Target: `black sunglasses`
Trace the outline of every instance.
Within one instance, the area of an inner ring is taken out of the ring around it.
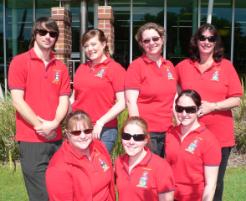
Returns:
[[[136,134],[132,135],[128,133],[123,132],[122,135],[122,139],[125,140],[130,140],[132,137],[134,140],[135,141],[144,141],[146,137],[146,135],[144,134]]]
[[[37,33],[41,36],[45,36],[48,32],[50,36],[50,37],[55,38],[56,38],[58,37],[58,33],[54,31],[48,31],[44,29],[37,29],[36,32]]]
[[[207,38],[208,41],[212,43],[216,42],[216,36],[209,36],[207,37],[203,35],[200,35],[199,38],[200,41],[205,41]]]
[[[145,39],[141,41],[145,44],[149,44],[151,41],[151,39],[154,43],[155,42],[159,41],[160,37],[156,36],[152,37],[147,39]]]
[[[175,111],[179,113],[182,113],[184,111],[187,113],[191,114],[192,113],[196,113],[197,111],[197,107],[195,106],[189,106],[185,107],[177,105],[175,107]]]
[[[88,128],[90,129],[78,130],[69,131],[69,133],[75,136],[79,136],[81,133],[82,132],[85,134],[91,134],[93,130],[92,128]]]

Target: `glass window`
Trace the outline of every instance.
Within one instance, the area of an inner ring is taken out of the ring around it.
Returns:
[[[246,56],[245,58],[246,52],[246,7],[246,1],[244,0],[236,0],[235,9],[235,26],[234,45],[234,64],[237,69],[240,73],[242,73],[246,74]]]

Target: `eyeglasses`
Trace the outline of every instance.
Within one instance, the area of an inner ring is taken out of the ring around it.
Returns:
[[[75,136],[79,136],[81,133],[82,132],[85,134],[91,134],[93,130],[92,128],[88,128],[90,129],[78,130],[69,131],[69,133]]]
[[[216,36],[209,36],[207,37],[203,35],[200,35],[198,39],[201,41],[205,41],[206,39],[210,42],[212,43],[216,42]]]
[[[151,39],[154,43],[155,42],[159,41],[160,37],[156,36],[152,37],[147,39],[145,39],[141,41],[145,44],[149,44],[151,41]]]
[[[42,29],[37,29],[36,32],[37,33],[41,36],[45,36],[48,32],[50,36],[50,37],[55,38],[59,37],[58,36],[58,33],[53,31],[49,31]]]
[[[144,141],[146,137],[146,135],[144,134],[136,134],[132,135],[128,133],[123,132],[122,135],[122,139],[125,140],[130,140],[132,137],[134,140],[135,141]]]
[[[189,106],[185,107],[177,105],[175,107],[175,111],[179,113],[182,113],[184,111],[187,113],[191,114],[192,113],[196,113],[197,111],[197,107],[195,106]]]

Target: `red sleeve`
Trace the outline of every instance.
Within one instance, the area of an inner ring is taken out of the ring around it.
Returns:
[[[141,65],[139,61],[138,63],[138,60],[134,60],[130,65],[127,70],[125,80],[125,89],[135,89],[139,90],[141,86],[142,81],[143,77],[142,79]]]
[[[214,138],[213,134],[208,131],[210,133],[206,133],[207,140],[205,140],[205,148],[202,157],[203,157],[204,165],[207,166],[219,166],[219,165],[221,161],[221,148],[219,143],[215,137]]]
[[[115,62],[114,63],[115,67],[113,68],[114,70],[112,72],[112,85],[115,92],[124,91],[124,87],[125,75],[125,69],[119,64]]]
[[[46,186],[49,198],[50,201],[73,201],[73,184],[70,177],[68,172],[64,169],[60,168],[56,167],[48,167],[47,171],[46,172]]]
[[[60,91],[60,96],[63,95],[67,95],[69,96],[71,92],[70,89],[70,79],[67,67],[63,64],[64,65],[64,69],[63,73],[61,86]]]
[[[22,54],[22,59],[20,59],[20,56],[16,56],[11,62],[9,67],[8,78],[8,83],[10,90],[13,89],[20,89],[24,90],[26,87],[27,69],[26,69],[28,64]],[[24,65],[23,66],[23,61],[26,64]]]
[[[228,80],[229,84],[228,82],[228,93],[227,97],[241,97],[243,92],[242,91],[242,86],[238,75],[234,67],[230,61],[226,60],[227,62],[227,64],[225,66],[227,70]]]
[[[161,160],[158,164],[158,168],[156,172],[157,186],[158,193],[164,193],[172,191],[174,191],[174,179],[172,171],[170,166],[165,159],[161,159]]]

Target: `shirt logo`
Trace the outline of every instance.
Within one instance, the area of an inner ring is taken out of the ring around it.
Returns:
[[[109,168],[109,167],[106,163],[106,162],[99,158],[99,161],[102,168],[105,173]]]
[[[168,80],[174,80],[174,78],[172,72],[170,70],[169,66],[164,66],[166,67],[167,75]]]
[[[215,81],[219,81],[219,71],[217,69],[213,74],[211,80]]]
[[[199,141],[200,140],[196,139],[191,143],[190,143],[188,147],[185,149],[186,151],[192,153],[193,155],[195,150],[196,150],[199,143]]]
[[[105,69],[102,69],[98,72],[97,73],[95,76],[101,78],[103,77],[105,73]]]
[[[55,71],[54,80],[51,82],[56,84],[57,82],[58,84],[61,78],[60,71]]]
[[[139,181],[137,185],[137,187],[146,188],[147,188],[148,176],[149,178],[148,173],[148,171],[144,171],[142,175],[139,180]]]

